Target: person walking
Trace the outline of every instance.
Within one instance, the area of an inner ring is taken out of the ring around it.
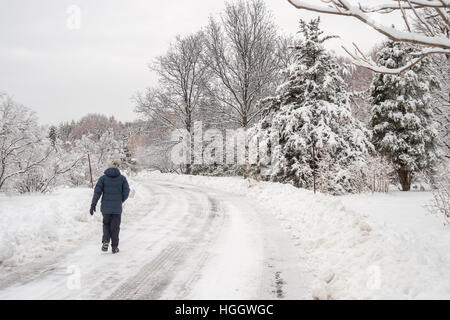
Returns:
[[[114,254],[119,252],[119,237],[122,209],[123,211],[122,205],[128,198],[130,191],[129,185],[127,179],[121,173],[119,169],[121,163],[120,160],[113,160],[105,171],[103,176],[100,177],[95,187],[93,198],[91,203],[90,214],[93,215],[96,210],[97,204],[101,196],[101,206],[100,210],[103,216],[103,226],[102,251],[107,252],[109,247],[109,243],[111,242],[112,252]]]

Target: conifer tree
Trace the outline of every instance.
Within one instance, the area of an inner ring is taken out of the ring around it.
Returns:
[[[409,191],[414,174],[420,171],[431,171],[438,157],[437,148],[437,134],[432,117],[431,93],[437,86],[436,81],[424,71],[425,62],[421,62],[403,74],[398,75],[382,74],[376,74],[372,83],[370,90],[371,101],[373,105],[372,113],[370,122],[373,132],[372,142],[379,153],[387,157],[393,164],[403,191]],[[388,68],[399,68],[407,63],[406,57],[413,52],[414,48],[398,42],[388,41],[385,45],[377,54],[377,62],[382,66]]]
[[[303,41],[295,47],[296,57],[294,64],[286,70],[288,74],[287,81],[278,88],[276,96],[266,99],[262,103],[265,107],[261,120],[254,129],[255,134],[254,139],[258,139],[260,147],[269,146],[268,157],[259,157],[258,164],[263,167],[270,157],[269,179],[275,181],[288,182],[297,186],[336,194],[353,191],[347,168],[356,161],[364,161],[364,156],[372,146],[370,142],[369,133],[359,121],[351,115],[349,97],[344,81],[340,76],[340,68],[335,57],[324,49],[323,43],[333,37],[321,35],[324,33],[319,29],[320,18],[308,22],[300,21],[300,31],[303,36]]]

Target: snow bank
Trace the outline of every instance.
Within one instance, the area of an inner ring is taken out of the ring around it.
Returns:
[[[90,199],[92,190],[86,188],[78,189],[60,189],[49,195],[35,194],[9,197],[2,194],[0,201],[0,263],[4,266],[15,266],[40,257],[54,250],[65,241],[74,240],[80,236],[80,232],[87,224],[89,216],[88,212]]]
[[[35,194],[15,196],[7,196],[0,193],[0,267],[5,271],[43,257],[47,257],[82,240],[86,240],[97,234],[100,242],[102,224],[101,223],[100,203],[97,206],[97,211],[92,217],[89,213],[93,190],[88,188],[61,188],[50,194]],[[146,213],[136,209],[148,198],[147,188],[143,188],[139,182],[130,181],[130,184],[136,195],[133,200],[124,204],[124,222],[131,216],[134,220],[141,214]]]
[[[439,220],[427,214],[423,205],[431,195],[425,192],[396,193],[395,196],[387,195],[360,195],[339,197],[317,194],[289,185],[265,182],[257,182],[240,178],[191,176],[170,174],[150,173],[147,178],[188,183],[218,189],[247,196],[257,200],[263,210],[268,210],[276,216],[295,241],[302,259],[308,262],[307,270],[316,278],[312,291],[314,299],[450,299],[450,230],[446,229]]]

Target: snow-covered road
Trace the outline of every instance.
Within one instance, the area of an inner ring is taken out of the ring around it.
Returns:
[[[281,226],[279,221],[257,203],[244,197],[203,187],[160,180],[141,180],[142,184],[151,195],[139,208],[142,212],[132,218],[127,216],[127,208],[125,208],[120,237],[120,254],[114,255],[100,252],[101,225],[98,226],[98,234],[93,234],[70,249],[53,256],[53,258],[22,266],[12,273],[0,278],[0,299],[215,299],[235,299],[310,298],[311,279],[303,268],[293,241]]]

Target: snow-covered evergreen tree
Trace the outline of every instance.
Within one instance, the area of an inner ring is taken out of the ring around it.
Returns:
[[[261,120],[254,129],[255,134],[254,139],[258,139],[260,147],[270,146],[268,151],[271,163],[268,174],[271,180],[291,183],[296,186],[336,194],[353,191],[347,168],[356,161],[363,161],[366,153],[372,148],[368,131],[351,113],[348,93],[344,82],[340,75],[340,68],[335,57],[324,49],[323,43],[332,37],[322,36],[323,32],[319,28],[320,18],[308,22],[300,21],[300,30],[304,39],[296,48],[296,61],[288,70],[288,80],[278,88],[277,95],[262,102],[266,106]],[[259,166],[263,167],[268,159],[264,157],[259,157]]]
[[[411,69],[400,75],[380,74],[375,75],[370,89],[370,93],[373,106],[370,124],[373,129],[373,143],[378,151],[392,162],[397,173],[403,191],[409,191],[414,172],[431,170],[437,159],[437,133],[432,119],[431,92],[437,85],[432,77],[423,71],[424,63],[419,63]],[[383,49],[377,53],[377,61],[381,66],[392,69],[401,67],[407,63],[405,58],[415,49],[398,42],[388,41]]]

